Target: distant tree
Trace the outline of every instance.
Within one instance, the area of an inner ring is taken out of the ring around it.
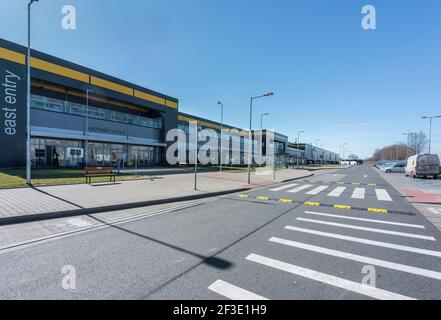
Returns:
[[[428,141],[427,137],[425,133],[421,131],[417,132],[419,133],[411,134],[409,136],[409,146],[413,151],[414,154],[418,154],[423,153],[428,143]]]
[[[406,144],[400,143],[401,144],[396,144],[388,146],[386,146],[380,149],[376,149],[374,153],[372,158],[374,161],[385,160],[405,160],[410,156],[415,154],[415,151],[411,148],[409,148]]]

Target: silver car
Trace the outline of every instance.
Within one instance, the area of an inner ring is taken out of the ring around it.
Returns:
[[[387,173],[394,173],[396,172],[401,173],[405,172],[405,170],[406,164],[398,163],[396,164],[392,164],[388,166],[382,167],[380,170]]]

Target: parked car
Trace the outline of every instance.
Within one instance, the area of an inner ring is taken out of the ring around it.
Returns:
[[[405,175],[414,178],[421,177],[426,178],[431,175],[434,179],[438,179],[440,172],[440,159],[438,155],[432,154],[423,154],[421,155],[417,155],[413,156],[408,159],[406,168],[405,169]]]
[[[398,163],[393,163],[395,164],[390,164],[386,166],[381,167],[381,169],[380,170],[387,173],[398,172],[405,172],[405,170],[406,164]]]

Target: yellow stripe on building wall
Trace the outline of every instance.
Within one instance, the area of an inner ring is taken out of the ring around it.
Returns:
[[[108,89],[125,94],[132,96],[133,96],[133,89],[113,82],[96,77],[92,76],[91,75],[91,79],[90,84],[95,85],[103,88]]]
[[[137,90],[134,91],[134,96],[138,98],[156,103],[161,105],[165,105],[166,101],[164,98],[161,98],[144,92]]]
[[[174,102],[175,101],[166,100],[166,106],[169,107],[176,109],[178,109],[178,103]]]
[[[11,61],[17,63],[21,64],[25,64],[26,62],[26,57],[25,55],[8,49],[2,48],[0,48],[0,58],[3,59]]]
[[[31,57],[31,67],[52,73],[56,74],[73,79],[84,82],[89,83],[89,75],[75,70],[57,65],[37,58]]]

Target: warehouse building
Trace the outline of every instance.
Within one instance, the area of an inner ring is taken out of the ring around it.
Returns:
[[[166,165],[165,155],[167,146],[171,143],[166,141],[166,134],[170,129],[180,128],[188,132],[188,121],[198,121],[199,127],[214,129],[220,134],[220,123],[180,112],[178,99],[37,51],[31,51],[31,162],[33,167],[75,167],[87,165],[92,166],[132,166],[145,167]],[[0,78],[2,86],[0,93],[0,126],[0,167],[21,167],[25,166],[26,141],[26,48],[11,42],[0,39]],[[334,153],[307,145],[299,145],[296,149],[283,134],[275,133],[276,162],[280,164],[299,154],[308,163],[335,163],[339,161],[338,156]],[[242,135],[233,132],[242,130],[223,124],[223,128],[232,130],[230,147],[235,139],[240,143],[240,156],[243,161],[248,136],[246,131],[242,131]]]

